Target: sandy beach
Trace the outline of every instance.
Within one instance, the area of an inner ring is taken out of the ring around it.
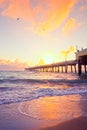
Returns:
[[[64,122],[54,126],[50,127],[42,128],[38,130],[87,130],[87,116],[83,116],[81,117],[75,118],[71,120],[67,121]]]
[[[35,118],[31,118],[31,117],[20,114],[17,109],[19,104],[19,103],[15,104],[5,105],[0,106],[0,130],[87,130],[87,116],[83,116],[69,120],[57,124],[57,121],[54,121],[52,125],[51,123],[51,127],[49,121],[47,123],[46,119],[45,121],[36,119]]]
[[[73,98],[72,96],[54,97],[46,97],[31,101],[27,101],[25,102],[8,104],[4,105],[0,105],[0,130],[87,130],[87,116],[83,115],[84,116],[80,116],[83,111],[86,112],[86,101],[83,101],[82,104],[79,101],[79,97],[73,95]],[[73,100],[75,101],[76,99],[76,102],[73,102]],[[83,108],[79,108],[83,106]],[[70,103],[70,107],[69,105]],[[72,111],[72,115],[71,113]]]
[[[20,103],[13,103],[15,104],[1,105],[0,106],[0,130],[34,130],[38,128],[39,128],[40,125],[41,127],[41,122],[36,119],[32,118],[28,116],[26,116],[22,114],[18,111],[18,108]]]

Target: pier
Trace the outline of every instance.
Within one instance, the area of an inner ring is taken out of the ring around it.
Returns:
[[[82,71],[82,66],[84,66],[84,70],[86,74],[87,72],[87,48],[85,49],[81,48],[83,49],[81,51],[77,50],[76,54],[76,58],[78,66],[78,74],[81,75]]]
[[[59,72],[65,73],[69,72],[74,73],[78,73],[80,76],[82,73],[83,67],[84,69],[84,73],[87,73],[87,48],[85,49],[80,50],[82,51],[77,50],[76,54],[75,52],[76,58],[75,60],[70,60],[61,62],[57,62],[55,63],[49,64],[38,66],[31,67],[27,68],[24,69],[26,70],[30,70],[31,71],[35,70],[43,72],[56,72],[61,73]]]

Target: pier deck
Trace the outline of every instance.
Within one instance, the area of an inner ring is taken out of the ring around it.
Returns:
[[[82,51],[77,50],[76,54],[75,52],[76,56],[76,60],[70,60],[61,62],[57,62],[55,63],[49,64],[38,66],[31,67],[27,68],[24,69],[27,70],[31,70],[29,71],[36,70],[44,72],[63,72],[67,73],[69,69],[70,72],[73,72],[74,70],[74,72],[79,74],[80,76],[82,72],[82,66],[84,66],[85,74],[87,71],[87,48],[85,49],[80,50]]]

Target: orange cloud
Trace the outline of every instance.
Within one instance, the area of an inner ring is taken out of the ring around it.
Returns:
[[[77,28],[82,24],[80,23],[78,23],[74,18],[70,18],[65,25],[62,31],[63,31],[64,34],[69,35]]]
[[[43,59],[40,59],[39,64],[40,65],[44,65],[45,63]]]
[[[28,66],[27,62],[22,62],[18,59],[17,59],[13,61],[10,60],[0,59],[0,70],[22,70],[26,67],[28,67]]]
[[[5,0],[0,0],[0,7],[4,5],[3,4],[5,3]]]
[[[49,5],[48,3],[49,7],[48,5],[48,10],[44,13],[46,13],[44,20],[45,19],[42,23],[40,23],[39,29],[39,33],[43,33],[42,34],[46,32],[47,31],[53,30],[54,29],[58,27],[67,17],[69,15],[72,8],[75,4],[76,2],[76,0],[60,0],[62,1],[54,0],[50,0]]]
[[[69,15],[71,10],[75,4],[76,4],[77,0],[45,0],[41,1],[39,0],[35,1],[29,0],[10,0],[9,4],[8,5],[4,10],[2,13],[3,16],[8,16],[12,18],[16,18],[18,17],[24,19],[29,20],[29,23],[31,23],[31,30],[32,30],[39,33],[39,34],[43,34],[47,32],[57,28],[68,16]]]
[[[76,48],[73,46],[71,46],[66,50],[61,51],[61,53],[65,58],[70,54],[76,51]]]
[[[27,0],[11,0],[8,5],[7,8],[6,7],[2,13],[3,16],[8,16],[15,19],[18,17],[20,18],[27,19],[31,16],[31,13],[29,7],[29,1]]]

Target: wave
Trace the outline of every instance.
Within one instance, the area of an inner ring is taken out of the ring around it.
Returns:
[[[36,79],[2,79],[1,81],[0,79],[0,84],[8,82],[6,83],[30,83],[34,82],[41,83],[46,83],[46,80],[42,80],[38,79],[40,80]]]
[[[78,84],[82,84],[83,83],[87,84],[87,80],[83,79],[85,80],[81,79],[75,79],[71,80],[67,79],[15,79],[9,78],[7,79],[2,79],[0,80],[0,84],[7,83],[17,84],[22,83],[26,84],[27,82],[27,84],[30,83],[49,83],[53,84],[51,83],[56,84],[65,84],[63,83],[71,85]]]
[[[28,101],[40,98],[40,97],[51,96],[61,96],[68,95],[83,94],[87,94],[87,88],[85,87],[72,87],[70,88],[65,89],[53,88],[38,88],[30,91],[29,89],[23,90],[20,89],[20,90],[17,89],[13,91],[8,91],[0,93],[0,105],[5,104],[15,103],[20,102]]]

